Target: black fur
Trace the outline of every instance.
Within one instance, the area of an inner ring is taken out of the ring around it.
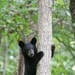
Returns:
[[[37,64],[43,56],[44,54],[41,50],[38,54],[37,51],[37,49],[35,45],[36,45],[36,38],[34,37],[31,41],[31,42],[24,44],[23,41],[19,41],[19,45],[22,51],[22,53],[24,57],[25,67],[25,71],[24,75],[36,75],[36,68]]]
[[[51,49],[51,58],[53,58],[55,49],[55,45],[52,44]]]

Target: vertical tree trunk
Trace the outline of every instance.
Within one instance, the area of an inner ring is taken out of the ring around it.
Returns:
[[[52,37],[52,0],[39,0],[39,4],[38,17],[38,33],[39,41],[38,39],[39,46],[38,50],[40,50],[44,52],[44,56],[40,62],[38,67],[37,74],[38,75],[51,75],[51,51]]]
[[[24,75],[24,69],[26,69],[24,68],[25,65],[24,65],[24,58],[21,52],[21,50],[19,51],[18,69],[17,69],[17,75]],[[26,43],[27,40],[26,36],[24,36],[24,38],[21,39]],[[23,39],[24,39],[24,40]]]
[[[70,0],[70,5],[69,6],[71,15],[72,21],[72,27],[74,35],[75,38],[75,0]]]
[[[5,37],[5,50],[4,61],[3,70],[3,74],[1,75],[6,75],[6,71],[8,59],[8,39],[7,35]],[[5,30],[6,34],[7,34],[7,33],[8,29],[6,27]]]
[[[19,51],[19,55],[18,66],[17,75],[24,75],[24,58],[21,52],[21,50]]]
[[[71,14],[72,19],[72,23],[75,23],[75,0],[70,0],[70,5],[69,6]]]

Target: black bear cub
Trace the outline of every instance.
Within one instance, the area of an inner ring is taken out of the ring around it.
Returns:
[[[36,38],[34,36],[31,41],[31,42],[24,44],[23,41],[19,41],[19,45],[21,49],[22,53],[24,57],[25,68],[25,72],[24,75],[36,75],[36,70],[37,64],[43,56],[44,54],[42,51],[38,52],[37,53],[36,42]],[[55,46],[53,44],[51,48],[52,52],[53,52],[54,52]],[[53,57],[54,53],[52,53],[52,56],[50,57]]]
[[[38,54],[37,52],[36,43],[36,38],[34,37],[31,41],[31,42],[24,44],[23,41],[19,41],[19,45],[21,49],[22,53],[24,57],[25,62],[24,60],[25,64],[25,71],[24,75],[36,75],[36,68],[37,64],[42,57],[43,57],[44,54],[41,50]]]

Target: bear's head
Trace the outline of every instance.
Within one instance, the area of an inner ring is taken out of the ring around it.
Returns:
[[[19,41],[19,45],[22,51],[22,54],[26,57],[30,57],[30,58],[34,57],[37,53],[36,46],[36,38],[34,36],[30,42],[25,44],[23,41]]]

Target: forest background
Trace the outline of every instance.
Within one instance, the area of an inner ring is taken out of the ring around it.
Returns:
[[[6,75],[16,75],[17,72],[17,68],[19,56],[19,49],[20,49],[18,45],[18,40],[20,39],[24,39],[22,40],[26,39],[22,37],[26,37],[28,38],[28,42],[34,35],[37,37],[38,40],[37,34],[38,35],[37,31],[38,15],[38,1],[34,0],[0,0],[0,75],[4,75],[3,74],[6,70]],[[52,75],[74,75],[75,73],[75,29],[73,24],[71,23],[75,21],[71,20],[74,18],[70,16],[73,14],[71,13],[70,15],[70,9],[69,7],[71,2],[68,0],[53,0],[52,3],[52,22],[53,40],[53,44],[55,44],[56,48],[54,58],[52,60],[52,72],[51,70]]]

